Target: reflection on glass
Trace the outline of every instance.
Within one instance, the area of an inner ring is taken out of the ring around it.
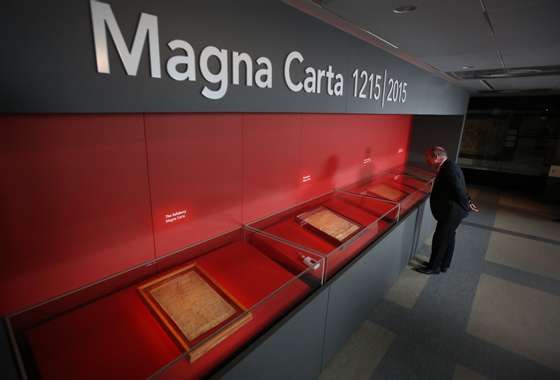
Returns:
[[[334,191],[249,225],[250,229],[265,234],[270,237],[323,257],[326,259],[326,278],[331,277],[392,225],[398,220],[399,214],[398,204],[384,200],[342,191]]]
[[[173,376],[183,379],[197,379],[205,376],[229,358],[258,334],[284,315],[322,284],[325,266],[321,256],[284,243],[257,232],[242,228],[179,252],[147,263],[27,310],[8,317],[8,322],[15,338],[27,378],[56,379],[102,379],[106,378],[139,379]]]

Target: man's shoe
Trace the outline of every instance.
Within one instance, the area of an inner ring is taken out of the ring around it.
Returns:
[[[422,268],[417,268],[416,271],[420,273],[427,274],[439,274],[440,272],[440,270],[438,269],[433,269],[426,267]]]
[[[441,272],[445,273],[446,272],[448,268],[441,268]]]

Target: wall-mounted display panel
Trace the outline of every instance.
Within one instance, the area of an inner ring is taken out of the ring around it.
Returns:
[[[301,202],[298,196],[301,192],[302,182],[302,136],[303,122],[300,114],[261,114],[243,114],[243,223],[256,220]],[[228,145],[224,145],[224,149],[228,149]]]
[[[243,181],[243,116],[238,114],[145,114],[146,144],[151,193],[156,255],[160,257],[188,246],[238,228],[242,223]]]
[[[154,258],[154,247],[150,208],[150,191],[147,171],[143,120],[142,115],[21,115],[0,117],[0,227],[0,249],[2,260],[0,267],[0,315],[8,314],[119,272]]]
[[[324,263],[321,256],[284,243],[254,231],[240,229],[233,232],[191,247],[179,253],[158,259],[90,286],[8,317],[8,323],[15,337],[26,375],[32,379],[57,379],[144,378],[162,375],[172,366],[181,361],[181,379],[200,378],[210,373],[251,339],[286,313],[323,283]]]
[[[0,302],[4,314],[13,313],[147,261],[172,253],[291,207],[361,178],[405,162],[411,116],[395,115],[242,114],[197,114],[40,115],[5,115],[0,120],[2,132],[0,162],[5,174],[2,178],[1,198],[6,200],[0,220],[6,226],[0,232],[0,250],[5,253],[0,280],[9,290]]]

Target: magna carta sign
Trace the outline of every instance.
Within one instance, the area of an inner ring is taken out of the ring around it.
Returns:
[[[209,99],[218,100],[226,96],[229,85],[255,86],[264,89],[273,88],[272,60],[261,55],[255,59],[245,52],[231,51],[227,49],[214,46],[206,46],[197,54],[190,42],[179,39],[174,39],[166,42],[166,47],[175,54],[166,61],[166,74],[175,81],[197,82],[197,71],[200,71],[203,80],[218,87],[214,89],[204,84],[200,94]],[[130,50],[123,36],[118,23],[109,4],[91,0],[91,10],[97,68],[98,73],[110,74],[108,44],[109,35],[114,43],[127,75],[136,77],[143,49],[147,46],[151,78],[161,78],[162,74],[160,50],[160,39],[158,31],[158,16],[141,12]],[[334,71],[332,64],[324,68],[305,67],[303,54],[297,50],[288,53],[283,63],[284,83],[288,89],[295,93],[303,91],[310,94],[326,93],[330,96],[344,96],[344,76]],[[389,85],[387,89],[387,78],[356,69],[353,74],[354,79],[352,91],[355,97],[406,103],[408,82],[393,78],[389,78]],[[294,80],[291,76],[291,70],[296,69],[304,70],[305,80]],[[212,70],[209,63],[212,59],[219,63],[217,70]],[[241,84],[239,75],[244,70],[245,81]],[[390,92],[387,97],[383,96],[386,91]]]
[[[68,112],[291,112],[421,114],[464,114],[468,95],[465,91],[386,52],[316,19],[281,1],[243,0],[234,1],[210,0],[204,2],[140,0],[133,2],[122,0],[59,0],[55,4],[37,0],[26,2],[8,0],[0,17],[0,35],[14,36],[3,41],[4,59],[0,60],[0,111],[13,113]],[[33,56],[40,57],[40,64],[32,60]]]

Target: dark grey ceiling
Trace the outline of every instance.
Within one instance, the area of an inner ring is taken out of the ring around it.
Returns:
[[[560,0],[285,0],[290,4],[351,33],[365,29],[397,46],[398,49],[377,41],[373,43],[419,66],[444,76],[448,72],[462,71],[464,66],[473,66],[471,70],[500,69],[507,70],[527,67],[560,65]],[[542,90],[556,93],[560,91],[560,75],[540,76],[531,77],[490,79],[486,82],[490,87],[478,80],[460,80],[456,82],[474,92],[488,92],[492,88],[498,93],[503,90],[508,92]],[[418,8],[413,12],[399,15],[392,12],[397,6],[413,4]]]

